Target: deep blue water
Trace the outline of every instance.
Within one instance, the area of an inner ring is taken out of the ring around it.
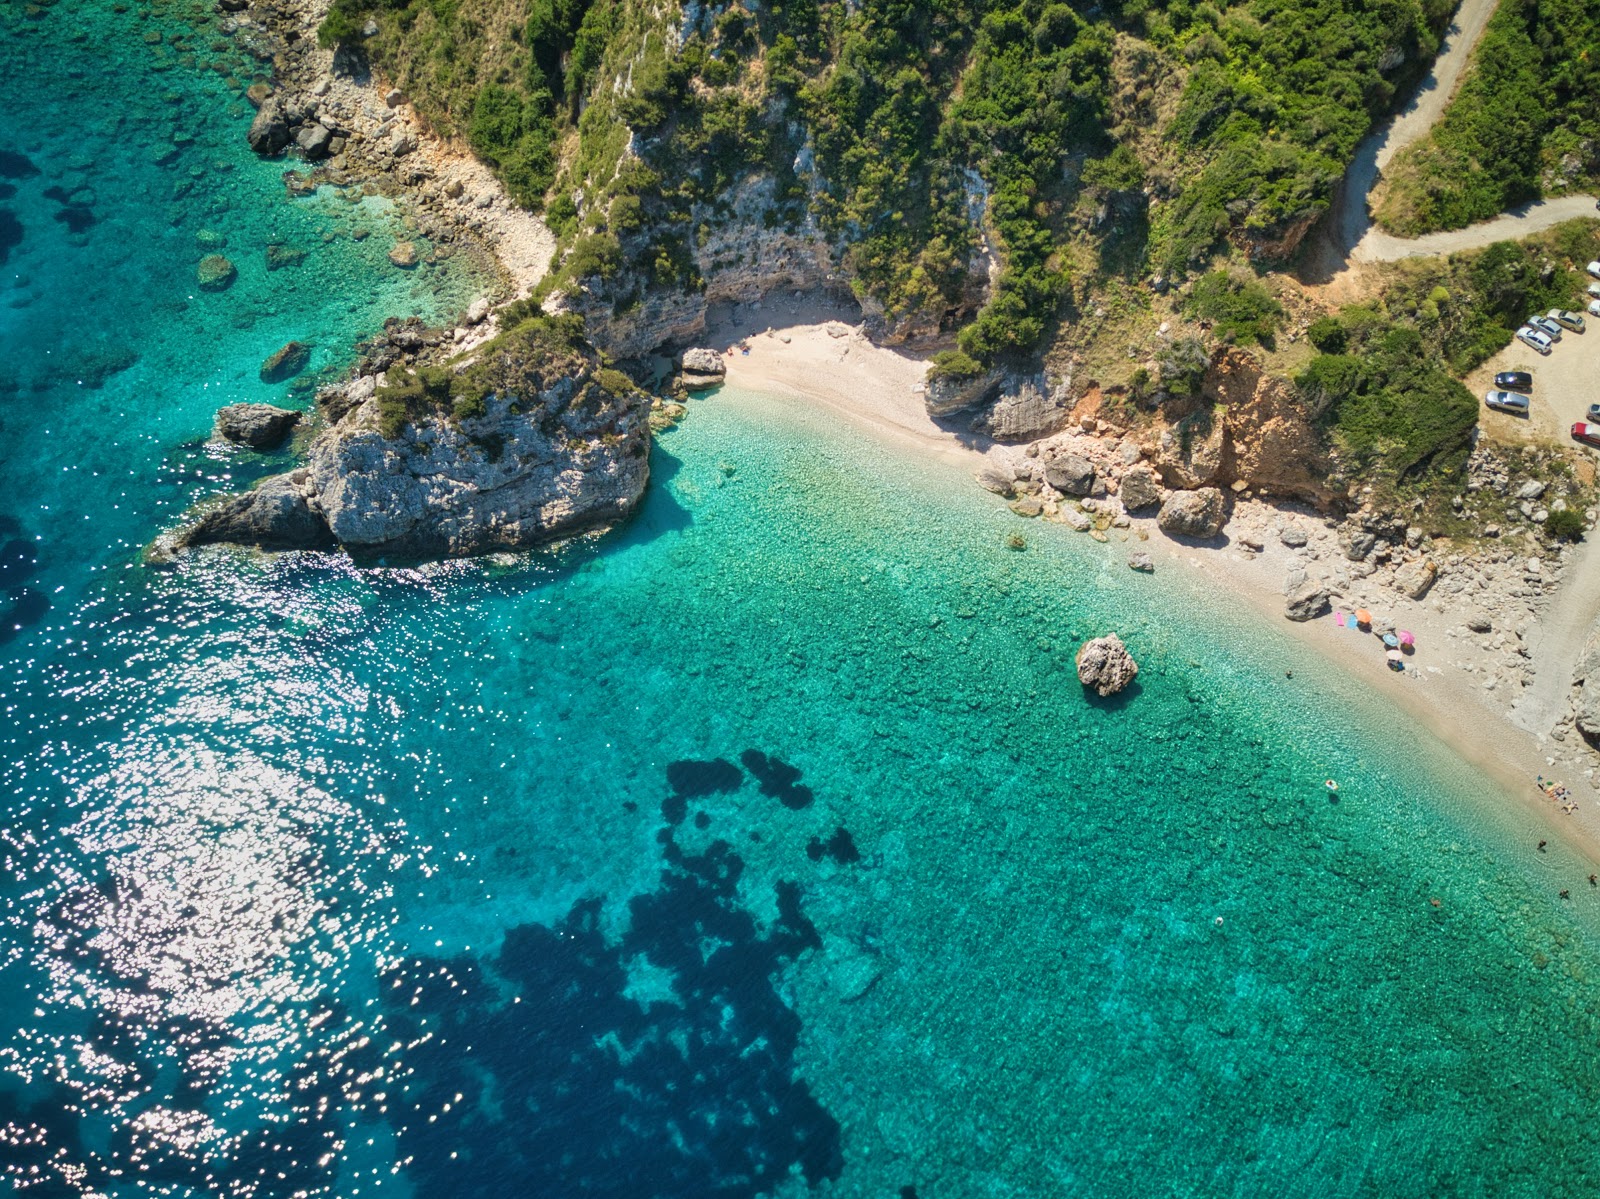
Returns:
[[[658,443],[651,491],[637,519],[615,536],[547,553],[413,568],[358,569],[338,555],[193,554],[169,570],[143,565],[139,549],[194,501],[289,463],[206,444],[212,411],[238,398],[307,404],[304,393],[258,382],[259,361],[292,336],[316,346],[315,370],[335,370],[386,315],[451,316],[483,285],[464,262],[404,274],[383,257],[402,216],[371,197],[294,199],[244,148],[246,70],[173,7],[0,6],[0,108],[18,134],[0,162],[2,465],[0,584],[15,607],[0,649],[0,1012],[0,1170],[26,1195],[212,1195],[1593,1195],[1600,1174],[1596,912],[1582,861],[1532,851],[1532,819],[1337,672],[1229,612],[1193,580],[1133,575],[1119,550],[1019,521],[963,478],[898,458],[794,404],[724,391]],[[1072,672],[1077,643],[1115,627],[1144,664],[1137,689],[1114,701],[1087,703]],[[194,287],[196,263],[223,239],[240,277],[223,293]],[[268,244],[306,249],[303,263],[268,272]]]

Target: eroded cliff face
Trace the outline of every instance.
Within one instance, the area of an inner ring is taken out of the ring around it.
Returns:
[[[575,350],[562,352],[513,331],[462,362],[431,369],[436,394],[453,385],[457,395],[453,412],[422,394],[411,399],[409,414],[397,428],[397,390],[421,377],[402,366],[390,367],[390,389],[378,389],[376,377],[364,374],[318,398],[330,422],[313,440],[305,467],[265,480],[253,491],[221,500],[176,537],[173,549],[223,541],[274,549],[344,547],[360,556],[455,557],[524,548],[614,524],[630,514],[648,482],[649,400],[621,376],[601,369],[594,355]]]
[[[636,298],[626,293],[638,282],[632,278],[590,279],[551,301],[551,310],[575,312],[583,317],[590,340],[617,359],[637,358],[663,347],[692,343],[705,329],[708,309],[718,303],[754,303],[781,289],[851,293],[842,265],[843,248],[809,219],[792,227],[767,227],[766,214],[774,209],[774,183],[769,176],[747,177],[728,197],[728,207],[696,213],[695,224],[708,232],[693,248],[696,269],[705,284],[700,290],[650,287]]]

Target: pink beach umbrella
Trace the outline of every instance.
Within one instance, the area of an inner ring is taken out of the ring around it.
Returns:
[[[1403,646],[1411,647],[1415,647],[1415,637],[1413,633],[1401,629],[1398,634],[1399,643]]]

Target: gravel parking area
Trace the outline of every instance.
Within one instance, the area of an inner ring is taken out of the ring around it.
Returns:
[[[1465,380],[1479,400],[1481,429],[1494,440],[1511,443],[1553,443],[1581,449],[1598,460],[1600,452],[1570,439],[1570,425],[1585,418],[1590,403],[1600,403],[1600,318],[1586,317],[1587,329],[1582,334],[1568,330],[1549,356],[1542,356],[1516,339]],[[1526,370],[1534,376],[1531,417],[1523,418],[1487,409],[1482,395],[1492,388],[1493,375],[1504,370]],[[1572,297],[1571,308],[1581,313],[1588,298]]]

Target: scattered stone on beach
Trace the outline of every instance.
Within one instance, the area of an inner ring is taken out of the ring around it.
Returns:
[[[1345,557],[1351,561],[1363,561],[1375,550],[1377,542],[1377,535],[1357,527],[1346,528],[1340,539]]]
[[[1045,467],[1045,480],[1052,487],[1066,495],[1088,496],[1093,488],[1096,472],[1093,464],[1077,454],[1065,454],[1048,462]]]
[[[1124,507],[1131,512],[1155,506],[1161,502],[1161,486],[1153,469],[1146,465],[1141,464],[1130,467],[1121,477],[1118,493]]]
[[[1075,505],[1068,504],[1063,506],[1059,511],[1056,518],[1060,523],[1077,532],[1089,532],[1093,527],[1093,521],[1088,515]]]
[[[1492,631],[1493,625],[1490,617],[1480,612],[1469,615],[1465,623],[1468,630],[1477,633],[1487,633]]]
[[[1309,539],[1306,531],[1303,526],[1295,522],[1287,522],[1281,530],[1279,537],[1283,545],[1290,548],[1302,548],[1307,545]]]
[[[197,268],[197,281],[200,288],[209,291],[222,291],[233,283],[237,274],[236,266],[227,258],[220,254],[211,254],[202,258]]]
[[[1013,493],[1016,479],[1014,471],[1009,464],[989,459],[977,472],[976,479],[981,487],[997,495],[1008,496]]]
[[[1166,533],[1202,539],[1213,538],[1221,532],[1225,518],[1224,499],[1221,491],[1213,486],[1195,490],[1180,490],[1172,492],[1163,503],[1157,518],[1158,526]]]
[[[1137,552],[1129,556],[1128,565],[1132,570],[1143,573],[1153,573],[1155,569],[1154,561],[1150,554],[1143,552]]]
[[[1288,593],[1285,605],[1285,615],[1290,621],[1305,622],[1325,614],[1331,608],[1328,591],[1321,581],[1316,579],[1306,579]]]
[[[726,367],[722,358],[715,350],[700,347],[684,350],[681,359],[681,377],[683,385],[687,390],[703,390],[719,385],[725,379]]]
[[[311,122],[301,127],[295,136],[295,143],[306,158],[315,161],[328,157],[331,153],[329,146],[333,136],[332,132],[325,126],[318,122]]]
[[[480,297],[472,302],[466,313],[466,323],[473,326],[479,325],[489,316],[490,306],[486,298]]]
[[[1519,487],[1516,493],[1516,498],[1520,500],[1532,501],[1541,498],[1546,488],[1546,484],[1539,480],[1530,480]]]
[[[233,443],[245,445],[258,450],[272,449],[279,445],[302,417],[299,412],[266,404],[254,403],[243,403],[225,406],[217,411],[215,424],[216,436]]]
[[[262,364],[259,374],[260,380],[265,383],[276,383],[285,381],[300,373],[310,362],[310,346],[297,341],[290,341],[267,358]]]
[[[1087,688],[1091,688],[1102,698],[1119,693],[1135,680],[1139,667],[1118,635],[1114,633],[1103,637],[1089,640],[1081,646],[1076,657],[1077,674],[1081,684]]]
[[[1431,588],[1437,576],[1437,568],[1431,560],[1420,559],[1402,567],[1395,572],[1394,585],[1401,593],[1414,600],[1422,600]]]
[[[414,242],[408,241],[400,241],[395,244],[388,253],[389,261],[397,267],[404,269],[414,268],[420,260],[418,250]]]

